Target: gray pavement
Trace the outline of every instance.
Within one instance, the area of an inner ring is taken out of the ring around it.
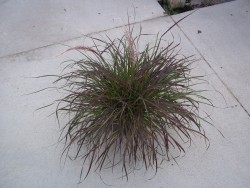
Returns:
[[[179,24],[180,27],[185,34],[187,38],[191,41],[194,46],[205,59],[224,83],[228,89],[234,96],[246,111],[250,115],[250,102],[249,98],[250,90],[250,65],[249,67],[250,59],[250,1],[238,0],[240,1],[234,1],[214,6],[199,10],[195,13]],[[174,16],[174,19],[177,20],[185,14]],[[198,34],[198,30],[200,30],[201,34]]]
[[[155,0],[110,0],[106,1],[94,0],[89,1],[83,0],[76,0],[72,1],[62,0],[17,0],[11,1],[0,1],[0,42],[3,47],[0,50],[0,57],[33,49],[76,38],[94,32],[101,31],[123,25],[127,23],[128,17],[127,15],[131,16],[130,19],[131,23],[145,20],[157,17],[162,16],[164,12]]]
[[[186,154],[177,159],[178,164],[172,161],[164,163],[156,176],[150,171],[145,174],[143,170],[131,174],[129,182],[119,179],[121,175],[119,171],[113,173],[109,170],[102,172],[101,179],[98,173],[92,172],[82,184],[78,184],[81,161],[69,161],[64,165],[60,160],[62,145],[57,143],[59,129],[54,116],[47,116],[55,109],[51,108],[41,111],[34,112],[34,110],[58,98],[61,94],[54,91],[47,91],[33,95],[23,95],[51,85],[53,79],[49,78],[39,79],[33,79],[28,77],[59,73],[62,67],[59,63],[70,58],[78,58],[77,54],[73,52],[61,54],[68,48],[58,43],[74,46],[82,44],[87,45],[91,44],[89,40],[74,32],[79,25],[73,22],[68,32],[58,34],[55,29],[47,32],[38,30],[37,38],[32,45],[32,32],[27,34],[22,30],[11,31],[15,20],[11,15],[8,22],[8,17],[0,17],[0,25],[8,25],[10,33],[8,37],[2,37],[1,40],[8,44],[8,40],[13,40],[6,49],[1,47],[0,70],[0,166],[0,187],[9,188],[29,188],[58,187],[62,188],[77,187],[91,188],[96,187],[109,187],[107,184],[125,188],[142,187],[148,188],[157,187],[196,187],[200,188],[213,187],[250,187],[250,151],[249,134],[250,130],[249,103],[246,96],[250,94],[249,85],[248,63],[250,59],[249,54],[250,22],[249,18],[250,4],[248,0],[238,0],[236,1],[200,9],[171,31],[177,42],[181,40],[182,53],[186,55],[194,54],[201,60],[194,65],[193,75],[206,75],[207,84],[203,85],[198,89],[208,89],[206,96],[212,100],[216,108],[201,106],[201,110],[205,110],[210,114],[216,128],[223,132],[224,139],[214,127],[204,124],[204,128],[210,140],[210,147],[206,151],[206,146],[198,136],[191,147],[186,146],[187,150]],[[140,22],[135,25],[136,32],[141,24],[144,33],[151,33],[163,32],[177,20],[186,14],[162,17],[162,10],[152,1],[146,1],[151,3],[159,10],[157,18],[142,14]],[[112,37],[119,37],[124,31],[123,24],[113,25],[109,23],[103,24],[103,29],[86,25],[86,34],[99,31],[106,30],[91,35],[100,37],[106,34]],[[108,7],[98,10],[94,6],[91,12],[103,11],[112,12]],[[46,44],[42,41],[47,34],[51,39]],[[151,42],[152,38],[144,37],[142,43]],[[16,36],[23,36],[23,38],[16,41],[18,48],[14,45]],[[41,12],[48,13],[39,6],[40,0],[37,5],[33,1],[34,6],[41,8]],[[142,1],[130,1],[125,7]],[[64,25],[64,21],[57,17],[56,21]],[[172,40],[172,36],[168,35],[165,39]],[[0,32],[4,31],[6,27],[0,27]],[[73,8],[82,7],[76,3]],[[0,8],[8,3],[3,1]],[[19,23],[21,28],[26,26]],[[15,1],[18,3],[27,1]],[[118,10],[116,16],[120,16]],[[73,15],[72,20],[77,19]],[[112,15],[108,18],[112,21]]]

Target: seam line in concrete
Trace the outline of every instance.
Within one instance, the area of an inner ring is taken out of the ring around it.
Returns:
[[[80,36],[75,37],[61,41],[51,44],[50,44],[43,46],[39,47],[24,51],[16,53],[0,56],[0,59],[9,58],[14,56],[23,55],[27,53],[41,49],[55,45],[61,44],[65,42],[69,42],[69,41],[81,38],[81,37],[95,34],[99,34],[98,33],[110,31],[110,30],[115,29],[121,28],[125,26],[127,26],[130,24],[124,24],[126,25],[122,25],[118,26],[103,30],[91,32],[86,34],[83,34]],[[146,19],[144,20],[131,23],[132,24],[136,24],[145,22],[157,19],[168,16],[169,15],[161,15],[163,16],[158,16],[154,18]]]
[[[196,50],[202,58],[215,74],[217,78],[218,78],[228,91],[239,104],[243,109],[250,118],[250,114],[240,101],[230,89],[227,85],[221,78],[215,70],[211,65],[206,59],[196,46],[194,44],[191,40],[179,25],[178,23],[176,24],[177,26],[188,40],[191,44]],[[170,16],[172,21],[175,23],[177,22],[171,17],[173,16]]]

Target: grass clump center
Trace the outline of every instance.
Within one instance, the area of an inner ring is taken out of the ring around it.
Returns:
[[[90,47],[82,46],[72,48],[68,50],[77,50],[81,53],[83,58],[78,61],[74,61],[67,66],[68,72],[59,76],[56,82],[62,82],[64,86],[57,88],[66,91],[68,95],[56,101],[58,105],[55,113],[65,112],[70,115],[70,119],[64,126],[62,130],[62,137],[65,141],[65,151],[66,155],[73,145],[77,144],[77,150],[75,154],[75,159],[79,157],[83,160],[82,174],[85,169],[86,178],[93,166],[97,171],[109,167],[119,166],[127,178],[130,171],[141,165],[147,169],[151,167],[157,171],[161,158],[169,158],[170,148],[184,152],[183,142],[192,140],[191,134],[198,134],[206,138],[200,124],[199,107],[199,102],[208,100],[201,96],[198,91],[192,89],[192,81],[200,77],[190,76],[190,64],[194,61],[189,57],[179,55],[174,42],[162,45],[164,36],[170,29],[162,35],[157,37],[153,45],[147,44],[143,49],[139,50],[140,37],[144,34],[140,32],[137,37],[132,36],[134,30],[129,27],[121,38],[113,40],[107,37],[107,41],[92,37],[94,46]],[[84,165],[88,159],[88,168],[84,167]]]

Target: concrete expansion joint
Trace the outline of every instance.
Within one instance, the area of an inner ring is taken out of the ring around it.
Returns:
[[[235,95],[228,86],[222,79],[219,75],[211,65],[206,59],[202,53],[200,51],[194,44],[192,41],[187,35],[184,31],[177,22],[177,25],[177,26],[183,34],[188,40],[195,49],[206,63],[209,66],[216,76],[228,91],[232,96],[238,103],[250,118],[250,114],[247,110]],[[172,21],[175,23],[176,23],[176,21],[172,18],[174,17],[170,16]]]
[[[83,34],[79,36],[74,37],[66,40],[61,41],[47,45],[39,47],[24,51],[16,53],[0,56],[0,59],[9,58],[21,55],[25,55],[27,53],[37,50],[52,46],[60,44],[71,41],[72,40],[78,39],[84,36],[87,36],[104,32],[107,32],[111,30],[121,28],[128,25],[129,24],[125,24],[123,25],[117,26],[107,29],[91,32],[88,33],[83,35]],[[151,21],[164,17],[169,16],[167,15],[164,15],[156,17],[148,19],[146,19],[141,21],[137,21],[130,24],[132,24],[145,23],[143,22]],[[117,19],[119,18],[115,18],[113,19]]]

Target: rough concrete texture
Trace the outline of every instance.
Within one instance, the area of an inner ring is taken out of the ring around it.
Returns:
[[[17,0],[15,1],[0,1],[0,42],[2,47],[0,50],[0,57],[11,54],[21,52],[55,43],[61,42],[94,32],[120,26],[128,23],[128,14],[131,23],[162,16],[164,12],[155,0],[109,0],[105,1],[95,0],[88,1],[84,0],[76,0],[72,1],[62,0]]]
[[[250,1],[246,0],[239,0],[201,9],[199,10],[182,22],[179,25],[182,30],[193,44],[204,57],[232,93],[246,110],[250,115],[250,102],[249,98],[250,90],[250,68],[249,64],[250,60]],[[172,17],[177,20],[186,14],[182,14]]]
[[[196,54],[196,58],[202,59],[194,65],[193,75],[206,75],[207,84],[199,85],[200,89],[207,89],[206,96],[211,99],[216,107],[212,108],[204,106],[200,108],[210,113],[215,128],[204,123],[204,128],[210,140],[210,146],[207,151],[203,141],[198,136],[191,147],[186,146],[188,152],[177,159],[178,165],[172,160],[163,164],[155,176],[151,171],[145,174],[143,169],[132,174],[128,182],[119,178],[121,174],[119,171],[113,173],[109,170],[103,172],[101,176],[97,173],[91,172],[89,176],[82,184],[78,184],[81,162],[80,160],[74,161],[67,160],[65,165],[60,159],[62,145],[57,143],[59,129],[54,116],[48,116],[55,108],[34,112],[35,109],[49,103],[63,94],[52,91],[46,91],[31,95],[23,95],[51,85],[53,78],[34,79],[29,77],[41,75],[59,73],[62,67],[59,63],[70,58],[78,58],[74,52],[61,54],[67,47],[57,44],[23,53],[0,58],[0,142],[0,187],[9,188],[31,188],[58,187],[62,188],[81,187],[88,188],[111,187],[106,184],[124,188],[143,187],[147,188],[158,187],[169,187],[173,188],[186,187],[225,187],[229,188],[242,187],[250,187],[250,173],[249,166],[250,146],[249,142],[250,122],[249,116],[244,110],[239,102],[235,98],[236,92],[228,87],[233,81],[242,85],[240,77],[228,78],[223,76],[231,70],[241,67],[241,71],[248,68],[247,63],[249,59],[243,47],[248,47],[249,32],[250,27],[244,27],[248,32],[229,25],[224,16],[217,17],[217,20],[209,21],[210,17],[219,12],[226,14],[228,8],[235,12],[231,14],[241,14],[235,17],[239,23],[243,21],[249,17],[243,14],[243,10],[250,7],[247,0],[243,1],[238,0],[235,4],[225,4],[201,9],[192,15],[192,19],[186,19],[179,28],[174,28],[172,32],[177,42],[181,40],[182,53],[186,55]],[[162,32],[174,23],[171,17],[162,17],[135,24],[137,32],[140,24],[143,28],[144,33],[153,33]],[[111,37],[120,37],[124,30],[124,26],[94,35],[98,36],[107,34]],[[85,37],[64,42],[65,45],[73,46],[81,44],[90,44]],[[228,40],[238,47],[233,57],[233,47],[229,46],[225,37],[229,37],[230,28],[233,36]],[[215,32],[217,28],[217,34],[205,39],[206,32]],[[143,44],[152,39],[145,36],[142,40]],[[250,76],[244,72],[239,73],[246,78]],[[233,62],[227,57],[232,57],[238,59]],[[224,138],[219,133],[216,128],[223,132]],[[206,29],[204,22],[211,26]],[[221,64],[228,69],[220,69]],[[198,35],[196,30],[203,31]],[[228,30],[220,28],[220,24]],[[177,14],[173,19],[179,19]],[[167,39],[172,40],[171,34]],[[237,6],[239,11],[234,10]],[[214,22],[219,25],[213,26]],[[242,63],[234,65],[238,62]]]

